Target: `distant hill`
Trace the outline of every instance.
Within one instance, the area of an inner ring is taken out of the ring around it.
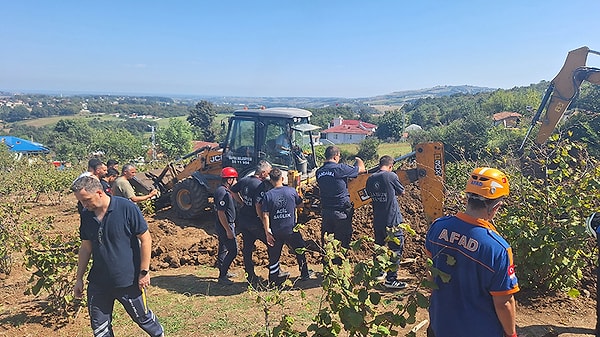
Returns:
[[[460,93],[465,94],[476,94],[482,92],[489,92],[497,89],[491,88],[463,85],[461,86],[439,86],[424,89],[400,91],[372,97],[356,98],[328,97],[251,97],[215,96],[187,95],[183,96],[171,95],[172,103],[188,106],[192,105],[201,100],[206,100],[221,106],[230,106],[234,108],[241,108],[245,106],[252,108],[263,106],[268,107],[283,106],[305,108],[320,108],[334,106],[356,106],[369,105],[374,107],[381,106],[397,107],[421,98],[447,96]],[[148,98],[158,98],[159,96],[138,95],[138,96],[121,94],[105,95],[94,95],[90,94],[82,95],[55,95],[41,94],[49,97],[74,98],[104,101],[105,96],[121,103],[136,104],[141,103],[134,98],[141,98],[143,104],[149,104],[157,100]],[[0,97],[11,99],[14,93],[0,91]],[[26,96],[34,96],[39,94],[31,93],[27,94],[20,94],[19,100]],[[165,99],[157,99],[161,102]],[[161,95],[165,97],[170,95]]]
[[[312,108],[318,108],[337,105],[379,105],[398,106],[422,98],[447,96],[460,93],[465,94],[476,94],[482,92],[490,92],[496,90],[495,88],[479,87],[467,85],[459,86],[438,86],[431,88],[393,92],[393,93],[371,97],[359,98],[317,97],[229,97],[225,96],[217,97],[203,97],[201,98],[212,102],[216,104],[223,104],[235,106],[238,105],[242,106],[246,105],[251,107],[264,105],[268,107],[281,106]]]
[[[374,97],[361,99],[362,103],[370,105],[401,105],[408,102],[423,98],[432,97],[432,98],[445,96],[449,96],[455,94],[475,94],[483,92],[490,92],[496,90],[495,88],[480,87],[465,85],[459,86],[438,86],[431,88],[412,90],[400,91]]]

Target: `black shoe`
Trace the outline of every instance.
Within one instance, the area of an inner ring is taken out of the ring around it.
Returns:
[[[393,289],[397,290],[406,288],[407,286],[408,285],[404,282],[396,280],[387,280],[384,282],[384,286],[388,289]]]
[[[279,275],[275,278],[269,278],[269,284],[270,286],[281,287],[285,282],[288,278],[285,274],[289,275],[289,273],[284,273],[284,276],[279,276]]]
[[[300,279],[301,281],[305,281],[313,279],[315,274],[314,271],[309,269],[307,275],[301,275]]]
[[[226,277],[222,277],[218,279],[218,283],[222,285],[232,285],[235,283],[228,278]]]
[[[248,284],[251,285],[256,288],[257,286],[261,284],[262,280],[261,278],[256,275],[251,275],[253,276],[248,276],[247,279]]]

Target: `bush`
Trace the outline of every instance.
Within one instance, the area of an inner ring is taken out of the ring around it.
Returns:
[[[582,269],[595,261],[594,256],[596,252],[590,250],[590,239],[585,232],[585,217],[593,211],[597,211],[600,204],[600,169],[598,161],[588,156],[582,144],[572,143],[567,140],[557,141],[557,137],[553,135],[553,141],[548,146],[545,157],[540,164],[547,168],[547,178],[539,179],[523,175],[520,168],[514,168],[509,174],[511,181],[511,195],[497,222],[502,234],[506,236],[513,250],[520,285],[524,288],[538,288],[552,290],[565,290],[577,285],[583,276]]]
[[[365,161],[376,160],[378,159],[378,154],[377,149],[380,143],[378,139],[374,137],[368,137],[359,143],[359,149],[357,155],[359,157]]]

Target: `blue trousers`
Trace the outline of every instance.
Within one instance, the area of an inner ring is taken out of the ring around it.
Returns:
[[[252,257],[253,252],[255,248],[255,244],[256,240],[260,240],[262,242],[268,247],[264,227],[262,227],[262,223],[260,224],[252,222],[247,224],[247,227],[242,227],[240,230],[242,237],[243,246],[242,251],[245,273],[246,271],[248,279],[249,278],[257,277],[256,276],[254,268],[255,266]]]
[[[115,300],[119,301],[133,321],[139,325],[149,336],[158,337],[162,335],[164,331],[157,318],[151,310],[147,306],[145,298],[137,285],[133,285],[125,288],[105,288],[89,283],[87,291],[88,309],[90,316],[91,326],[95,337],[113,337],[114,335],[112,328],[112,316]]]
[[[304,253],[300,254],[296,253],[296,248],[305,248],[305,242],[299,232],[285,233],[279,233],[275,232],[274,234],[275,242],[273,246],[268,246],[269,262],[269,281],[273,282],[277,281],[280,270],[279,260],[285,243],[293,251],[296,256],[301,276],[308,276],[309,272],[306,258]]]
[[[400,244],[396,244],[395,242],[389,241],[387,243],[388,248],[392,251],[398,255],[397,265],[399,268],[400,262],[400,257],[402,256],[404,243],[404,235],[401,230],[393,233],[394,237],[399,240]],[[374,226],[375,243],[381,246],[386,245],[386,239],[388,235],[387,231],[389,227],[379,226]],[[386,280],[391,281],[395,281],[397,278],[397,271],[392,271],[388,271],[386,276]]]
[[[216,231],[218,238],[219,243],[217,257],[217,265],[219,269],[219,278],[226,278],[227,273],[238,252],[237,241],[235,234],[235,225],[230,223],[230,228],[234,234],[234,239],[229,239],[224,228],[220,224],[216,224]]]

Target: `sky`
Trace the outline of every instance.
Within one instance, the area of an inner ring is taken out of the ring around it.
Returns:
[[[600,51],[600,1],[596,0],[410,1],[395,0],[211,1],[180,0],[160,1],[149,0],[91,1],[8,0],[0,4],[0,91],[19,92],[274,97],[329,97],[360,98],[445,85],[468,85],[507,89],[552,79],[559,71],[569,51],[584,46]],[[600,56],[588,55],[588,65],[600,67]]]

